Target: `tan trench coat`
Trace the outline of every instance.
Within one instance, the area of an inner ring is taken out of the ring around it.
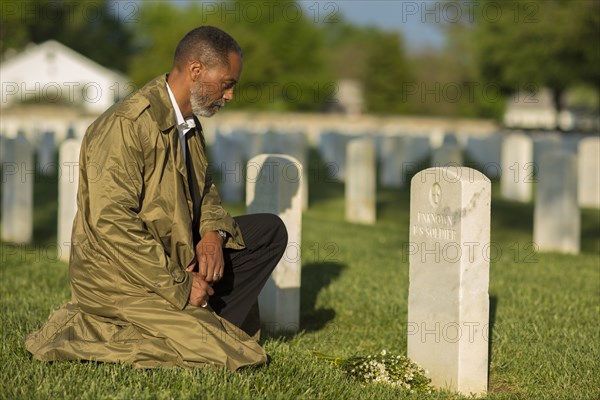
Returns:
[[[88,128],[81,147],[78,209],[73,228],[70,267],[72,301],[53,312],[43,328],[26,337],[26,347],[38,360],[93,360],[109,362],[126,362],[141,367],[172,366],[221,366],[233,370],[243,366],[265,363],[266,355],[255,339],[206,308],[195,307],[187,303],[192,283],[191,274],[184,269],[194,260],[192,229],[205,231],[221,229],[229,233],[226,247],[237,249],[245,247],[242,236],[232,217],[221,207],[219,195],[206,172],[207,161],[201,136],[197,135],[188,141],[197,182],[195,198],[202,198],[198,226],[193,226],[191,196],[174,111],[169,98],[164,75],[153,80],[140,90],[107,111]]]

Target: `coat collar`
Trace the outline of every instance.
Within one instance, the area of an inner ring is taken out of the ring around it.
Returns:
[[[167,87],[167,75],[166,73],[155,78],[144,86],[141,90],[144,96],[148,101],[155,119],[160,129],[163,133],[170,133],[177,125],[177,120],[174,108],[169,95]],[[204,140],[202,132],[202,125],[196,116],[193,116],[196,126],[196,130],[200,135],[200,140],[204,146]]]
[[[169,131],[176,126],[176,115],[168,94],[166,78],[168,74],[164,74],[151,81],[142,88],[142,92],[148,101],[160,130],[165,133]]]

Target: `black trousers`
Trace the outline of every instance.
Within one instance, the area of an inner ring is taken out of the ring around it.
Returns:
[[[234,218],[240,229],[246,245],[246,249],[238,250],[224,249],[224,277],[213,286],[215,293],[209,300],[210,307],[219,315],[239,327],[253,337],[260,327],[257,310],[257,302],[259,294],[273,270],[281,258],[287,246],[287,232],[284,224],[278,216],[271,214],[251,214]]]

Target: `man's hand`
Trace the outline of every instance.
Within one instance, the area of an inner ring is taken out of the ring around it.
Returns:
[[[221,236],[215,231],[209,231],[211,232],[206,232],[196,247],[196,252],[199,269],[199,276],[208,283],[217,282],[222,278],[224,271],[224,263],[222,245],[223,245]]]
[[[193,281],[189,299],[189,303],[195,306],[200,307],[206,307],[208,304],[209,296],[213,295],[214,291],[208,282],[207,282],[201,277],[199,273],[193,272],[196,266],[196,262],[187,267],[187,271],[192,273]]]

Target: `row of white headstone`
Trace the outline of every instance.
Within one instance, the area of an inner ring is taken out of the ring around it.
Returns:
[[[403,188],[406,184],[406,176],[414,174],[425,167],[423,161],[430,158],[430,166],[473,166],[480,170],[490,179],[501,177],[501,196],[507,200],[531,202],[534,184],[538,177],[542,155],[557,150],[578,154],[578,204],[583,207],[600,207],[600,181],[597,171],[599,145],[598,138],[582,138],[576,135],[565,136],[549,133],[528,135],[517,132],[505,135],[471,136],[460,139],[450,132],[444,136],[441,147],[432,149],[429,136],[410,134],[393,136],[369,135],[353,135],[330,131],[320,133],[318,148],[326,165],[325,170],[334,180],[345,182],[348,175],[347,146],[350,141],[362,138],[372,138],[375,144],[375,159],[379,167],[379,186],[387,188]],[[303,183],[303,209],[308,207],[308,144],[304,134],[297,132],[282,133],[271,130],[265,133],[261,133],[239,130],[224,132],[218,130],[213,145],[212,163],[221,174],[221,193],[224,201],[241,202],[244,196],[245,182],[245,162],[256,155],[263,153],[291,155],[302,163],[306,171]],[[463,149],[474,164],[464,164]]]
[[[1,236],[3,241],[21,244],[31,242],[33,233],[33,187],[35,172],[33,147],[27,140],[24,135],[19,135],[14,139],[3,139],[2,186],[2,225]],[[58,215],[58,229],[57,236],[59,257],[65,261],[69,258],[72,223],[76,212],[76,197],[79,173],[78,169],[80,141],[76,139],[67,139],[60,146],[58,165],[54,162],[54,154],[46,155],[48,163],[37,169],[42,175],[57,174],[59,182]],[[41,152],[38,157],[42,158]]]
[[[248,161],[246,179],[248,185],[246,199],[247,213],[257,213],[266,212],[276,214],[285,222],[288,233],[288,246],[282,259],[274,271],[259,298],[262,319],[269,329],[295,331],[299,330],[300,300],[300,273],[301,219],[303,199],[303,179],[302,164],[297,160],[287,155],[259,155]],[[2,192],[2,241],[15,243],[28,243],[32,241],[33,211],[33,148],[23,135],[18,135],[16,139],[9,139],[4,142],[6,158],[3,163]],[[78,182],[78,167],[81,142],[76,139],[67,139],[60,145],[58,169],[59,189],[58,232],[58,258],[68,261],[70,253],[70,245],[72,226],[77,208],[76,201]]]
[[[221,176],[220,193],[224,202],[243,202],[246,183],[246,175],[249,173],[246,162],[260,154],[277,154],[288,155],[296,159],[304,166],[308,165],[308,143],[304,134],[297,132],[292,132],[284,134],[270,130],[263,134],[253,132],[237,130],[225,133],[217,129],[212,147],[212,156],[211,161],[213,169]],[[303,210],[308,207],[308,180],[305,176],[302,182],[303,202]]]
[[[485,255],[490,243],[491,184],[488,178],[478,171],[464,167],[429,168],[414,176],[411,183],[409,241],[404,248],[409,257],[408,337],[407,344],[409,357],[427,369],[434,385],[468,394],[484,394],[487,390],[489,321],[489,258]],[[263,154],[251,158],[245,166],[247,213],[269,212],[279,215],[287,227],[289,238],[287,249],[259,297],[263,323],[271,330],[298,331],[300,322],[301,242],[301,225],[303,202],[303,167],[300,161],[290,156],[273,154]],[[3,235],[5,226],[23,226],[23,216],[28,213],[31,221],[31,179],[27,179],[32,170],[32,151],[25,138],[10,142],[9,164],[4,166],[5,194],[13,208],[3,210]],[[374,204],[375,148],[373,141],[364,138],[348,142],[348,193],[369,195],[354,199],[356,203]],[[69,173],[78,162],[79,142],[73,140],[62,143],[60,154],[60,220],[70,219],[68,226],[69,235],[73,215],[62,214],[75,211],[76,174]],[[565,180],[575,169],[575,157],[551,154],[541,158],[540,187],[545,187],[543,182],[558,182],[555,171],[561,171]],[[553,186],[548,186],[537,198],[553,197]],[[374,219],[373,214],[365,213],[363,219]],[[363,215],[360,210],[354,215]]]
[[[533,141],[529,136],[518,133],[513,133],[505,138],[502,143],[502,163],[503,172],[501,178],[501,192],[503,198],[523,202],[528,202],[532,200],[533,185],[543,173],[542,169],[549,167],[553,170],[552,165],[543,161],[544,155],[552,153],[562,153],[565,157],[576,155],[574,174],[568,177],[579,182],[575,190],[577,203],[582,207],[599,208],[600,204],[600,137],[588,137],[576,142],[576,149],[568,142],[562,144],[560,137],[553,135]],[[558,178],[565,175],[557,175]]]
[[[567,154],[577,154],[577,175],[578,185],[577,200],[580,207],[600,208],[600,137],[577,138],[563,138],[555,134],[544,134],[534,138],[522,133],[512,133],[507,135],[491,135],[484,137],[468,137],[465,148],[466,152],[484,174],[491,179],[501,177],[501,195],[504,199],[522,202],[531,202],[535,182],[539,177],[544,154],[561,151]],[[453,166],[464,166],[463,149],[457,140],[444,140],[445,144],[431,151],[429,137],[412,135],[402,136],[378,136],[374,138],[376,145],[375,159],[379,161],[379,186],[389,188],[400,188],[405,186],[406,176],[414,174],[423,168],[422,161],[431,156],[430,165],[434,167]],[[319,149],[324,161],[333,165],[336,179],[345,182],[348,176],[347,169],[351,168],[347,155],[347,146],[349,142],[364,137],[347,135],[336,132],[326,132],[321,135]]]
[[[533,154],[531,138],[521,134],[513,134],[504,138],[502,156],[505,173],[501,174],[501,190],[505,199],[530,201],[533,181],[538,181],[535,207],[534,240],[542,250],[552,250],[575,253],[579,251],[579,206],[600,207],[600,139],[591,137],[580,140],[578,156],[561,148],[559,139],[544,140],[537,153],[538,163],[531,162]],[[235,140],[219,134],[213,149],[221,163],[217,165],[222,174],[221,192],[225,201],[241,201],[246,183],[246,176],[254,166],[250,163],[244,167],[243,161],[263,151],[267,153],[291,153],[306,169],[307,161],[307,145],[302,134],[282,134],[271,132],[263,135],[235,132],[231,135]],[[346,216],[348,221],[370,224],[376,221],[375,176],[377,145],[370,138],[345,136],[335,133],[325,133],[324,143],[331,142],[331,146],[321,146],[324,151],[346,143],[343,153],[337,147],[337,155],[325,155],[339,163],[338,173],[346,178]],[[18,135],[17,139],[3,139],[3,209],[2,238],[6,241],[25,243],[30,241],[32,236],[33,150],[23,135]],[[60,178],[59,201],[59,240],[62,258],[68,258],[68,240],[70,236],[70,221],[73,217],[78,174],[76,170],[79,142],[75,139],[63,141],[58,168]],[[407,165],[414,169],[416,161],[428,155],[428,142],[421,138],[403,137],[385,137],[379,143],[379,152],[383,158],[380,179],[389,185],[400,184],[407,172]],[[460,146],[451,143],[433,151],[433,166],[459,166],[463,162]],[[38,172],[43,175],[57,167],[53,161],[54,155],[46,150],[39,153]],[[303,210],[307,207],[308,187],[305,173],[301,184]],[[41,149],[50,149],[54,147],[52,134],[43,136]],[[407,160],[409,156],[413,158],[409,164],[398,160]]]
[[[490,220],[490,184],[488,179],[476,171],[464,168],[451,170],[459,173],[437,169],[424,171],[414,176],[411,194],[409,323],[408,355],[427,369],[435,385],[468,393],[485,393],[487,386],[487,340],[489,263],[482,257],[466,258],[467,253],[461,243],[478,243],[483,246],[489,242]],[[285,223],[289,237],[286,252],[269,279],[259,297],[262,323],[270,330],[299,331],[300,314],[302,187],[302,164],[291,156],[264,154],[248,160],[246,178],[248,185],[246,199],[247,213],[269,212],[279,215]],[[18,170],[6,174],[7,186],[3,192],[15,197],[2,203],[24,208],[4,210],[3,235],[5,226],[31,227],[31,223],[23,224],[23,214],[31,217],[31,179],[19,179]],[[62,172],[60,190],[60,220],[72,220],[75,207],[76,174]],[[9,161],[24,163],[25,170],[32,170],[32,152],[26,140],[21,137],[10,143]],[[362,139],[349,144],[349,156],[364,159],[367,164],[374,165],[374,145],[371,141]],[[370,188],[359,187],[357,192],[371,192],[374,185],[374,168],[365,173],[357,163],[350,162],[352,181]],[[60,167],[76,165],[80,143],[74,140],[67,140],[61,145]],[[70,222],[59,230],[60,241],[70,233]],[[453,259],[449,259],[445,249],[453,244]],[[469,328],[470,335],[461,334],[459,330]],[[23,232],[22,240],[31,233]],[[448,332],[454,336],[448,341]],[[450,180],[446,174],[454,174]],[[438,335],[445,335],[441,341]]]

